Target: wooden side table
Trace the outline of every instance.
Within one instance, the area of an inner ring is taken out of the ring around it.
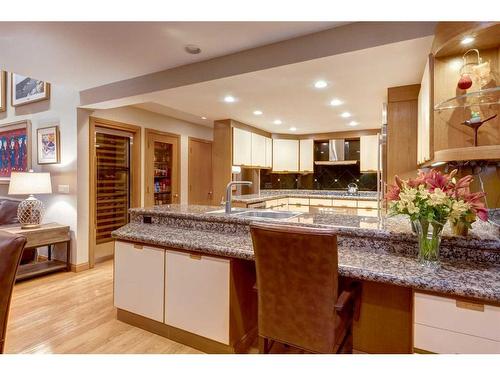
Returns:
[[[55,272],[64,270],[71,271],[71,266],[70,262],[71,258],[71,246],[70,227],[55,223],[42,224],[39,228],[23,229],[19,226],[15,227],[4,227],[0,229],[10,233],[23,235],[28,239],[24,249],[32,249],[45,246],[48,246],[48,260],[39,262],[36,258],[35,263],[20,265],[16,277],[16,281],[22,280]],[[66,243],[66,262],[58,260],[52,259],[52,246],[61,243]]]

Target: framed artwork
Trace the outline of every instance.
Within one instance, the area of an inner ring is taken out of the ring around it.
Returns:
[[[50,84],[33,78],[23,76],[18,74],[12,73],[11,76],[11,105],[15,107],[49,99],[50,97]]]
[[[0,183],[9,183],[11,172],[27,172],[31,167],[31,125],[30,121],[27,120],[0,126]]]
[[[6,105],[7,101],[6,99],[7,89],[6,91],[7,85],[7,73],[4,71],[0,71],[0,112],[5,112],[6,110]]]
[[[37,160],[38,164],[56,164],[60,162],[60,147],[59,126],[50,126],[52,127],[41,128],[37,129]]]

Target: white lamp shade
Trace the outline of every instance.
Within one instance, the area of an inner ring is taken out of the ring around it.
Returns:
[[[52,187],[51,182],[50,173],[22,172],[12,172],[11,175],[8,193],[10,195],[18,195],[41,194],[52,194]]]

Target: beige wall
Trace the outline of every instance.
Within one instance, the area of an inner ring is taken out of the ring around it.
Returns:
[[[213,130],[210,128],[133,107],[122,107],[120,108],[90,111],[90,110],[78,109],[78,210],[78,230],[80,234],[78,241],[78,249],[87,249],[79,252],[79,259],[81,263],[88,261],[89,206],[89,116],[116,121],[147,128],[178,134],[181,140],[180,149],[181,169],[180,173],[181,183],[181,204],[187,204],[188,200],[188,137],[194,137],[209,140],[213,140]],[[141,152],[141,204],[144,204],[144,158],[145,142],[143,130]]]
[[[37,197],[44,202],[46,210],[44,222],[57,222],[71,226],[72,234],[72,263],[78,263],[76,240],[77,236],[77,159],[76,149],[77,145],[76,123],[77,113],[76,108],[79,102],[79,96],[76,91],[56,85],[51,85],[51,97],[49,101],[43,101],[15,108],[10,105],[10,73],[8,78],[7,111],[0,113],[0,127],[8,123],[24,120],[30,120],[32,125],[31,139],[32,143],[32,168],[36,171],[50,172],[52,179],[53,195],[41,195]],[[61,163],[52,165],[38,165],[36,154],[36,129],[53,125],[58,125],[60,129],[61,145]],[[70,185],[70,194],[58,194],[58,185]],[[6,196],[8,191],[8,184],[0,184],[0,196]]]

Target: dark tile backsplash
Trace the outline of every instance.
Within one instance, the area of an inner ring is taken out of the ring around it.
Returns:
[[[314,165],[314,174],[292,174],[273,173],[269,170],[261,170],[260,175],[260,189],[304,189],[327,190],[342,190],[347,189],[347,185],[352,182],[357,183],[359,190],[370,191],[377,191],[376,173],[360,173],[359,163],[355,165]]]

